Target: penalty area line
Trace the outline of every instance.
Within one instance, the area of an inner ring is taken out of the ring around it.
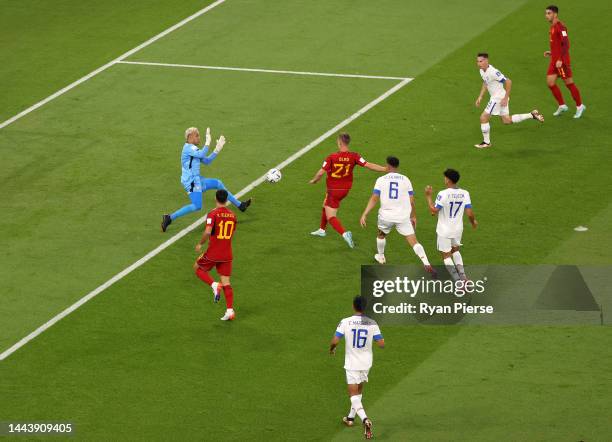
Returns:
[[[183,229],[138,260],[93,290],[27,335],[0,354],[0,361],[5,359],[48,329],[114,284],[125,277],[173,244],[203,224],[205,217],[201,217],[196,221]],[[409,83],[412,79],[406,78],[367,104],[347,118],[330,129],[277,165],[277,169],[281,170],[317,146],[326,139],[361,116]],[[264,174],[242,189],[236,195],[237,199],[242,197],[266,180],[266,175]]]
[[[0,129],[2,129],[51,101],[83,83],[137,52],[185,25],[223,3],[227,0],[218,0],[201,9],[195,13],[172,26],[109,62],[54,93],[17,114],[1,123],[0,124]]]
[[[253,68],[245,68],[218,66],[196,65],[152,62],[132,61],[118,61],[119,64],[137,65],[194,69],[232,71],[263,73],[284,74],[291,75],[314,76],[353,78],[374,79],[389,80],[396,80],[396,81],[410,79],[405,77],[379,76],[374,75],[352,74],[330,73],[302,71],[280,70]]]

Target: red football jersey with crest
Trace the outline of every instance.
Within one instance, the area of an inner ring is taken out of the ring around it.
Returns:
[[[570,59],[569,50],[570,44],[567,29],[561,21],[558,21],[557,23],[551,26],[549,32],[550,40],[551,60],[553,64],[560,60],[562,61],[564,65],[570,65]]]
[[[236,227],[237,222],[235,214],[226,207],[219,207],[208,213],[205,222],[205,227],[212,227],[212,231],[210,236],[208,248],[204,256],[211,261],[230,261],[233,259],[232,252],[232,240]]]
[[[328,189],[349,189],[352,187],[353,177],[353,170],[356,165],[363,167],[368,163],[359,153],[347,151],[349,152],[336,152],[329,155],[323,163],[322,167],[327,173],[327,179],[326,181]]]

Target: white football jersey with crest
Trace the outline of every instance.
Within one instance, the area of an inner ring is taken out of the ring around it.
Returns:
[[[397,173],[389,173],[380,177],[376,181],[373,192],[380,196],[380,203],[379,216],[382,220],[398,223],[408,222],[410,220],[411,210],[410,196],[413,196],[413,188],[410,180],[404,175]]]
[[[504,82],[506,81],[506,77],[501,72],[491,65],[490,64],[486,70],[479,69],[483,81],[487,88],[491,98],[496,101],[503,99],[506,93],[504,86]]]
[[[439,209],[437,227],[436,231],[439,236],[446,238],[460,238],[463,230],[463,216],[465,208],[471,208],[471,199],[468,191],[460,188],[447,188],[438,193],[435,203],[435,207]]]
[[[334,335],[340,338],[344,337],[345,341],[345,363],[344,368],[347,370],[368,370],[372,367],[373,357],[372,346],[373,342],[383,339],[379,326],[374,320],[362,315],[356,314],[352,316],[341,320]]]

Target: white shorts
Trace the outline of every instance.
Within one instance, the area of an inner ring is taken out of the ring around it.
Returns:
[[[347,384],[360,384],[368,381],[368,376],[369,370],[346,370]]]
[[[399,223],[385,220],[379,217],[378,220],[378,229],[387,235],[395,227],[399,234],[405,236],[414,235],[414,229],[412,224],[409,220],[406,222]]]
[[[438,235],[437,238],[437,247],[439,251],[444,252],[450,252],[453,247],[457,247],[462,245],[460,241],[461,241],[461,236],[453,238],[448,238],[442,237]]]
[[[485,108],[484,112],[488,113],[488,114],[496,116],[505,115],[509,115],[510,111],[509,110],[509,105],[504,107],[500,107],[500,101],[491,99]]]

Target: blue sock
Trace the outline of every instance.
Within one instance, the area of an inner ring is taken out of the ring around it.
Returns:
[[[237,207],[239,207],[241,203],[233,194],[228,191],[228,198],[231,203]]]
[[[200,210],[202,207],[202,192],[193,192],[189,194],[192,203],[181,208],[175,212],[170,215],[171,219],[174,220],[189,213]]]
[[[175,212],[170,215],[171,219],[174,220],[179,217],[183,216],[187,214],[198,210],[198,209],[194,204],[190,204],[181,208]]]

